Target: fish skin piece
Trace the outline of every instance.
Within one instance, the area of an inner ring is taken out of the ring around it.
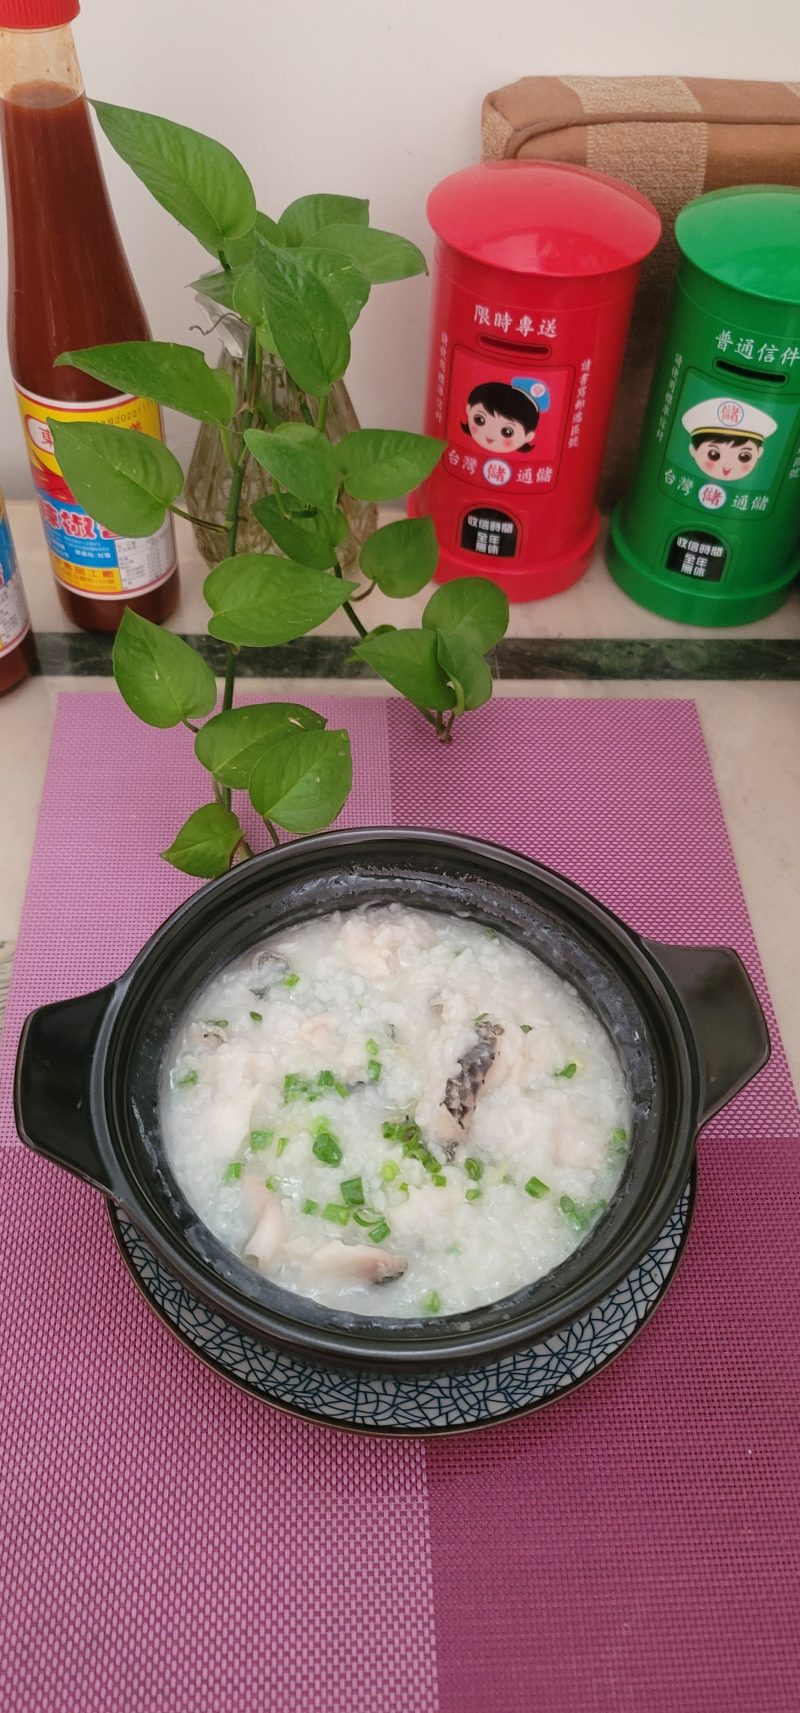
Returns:
[[[250,987],[250,991],[255,998],[260,999],[266,998],[271,988],[277,985],[284,977],[289,967],[287,959],[280,954],[262,951],[253,958],[252,973],[259,985]]]
[[[461,1070],[457,1076],[448,1079],[442,1104],[450,1114],[461,1132],[465,1132],[474,1113],[479,1095],[498,1052],[499,1037],[504,1033],[503,1025],[485,1019],[476,1025],[477,1040],[458,1061]],[[452,1160],[457,1144],[457,1138],[445,1143],[444,1150],[447,1160]]]
[[[320,1247],[312,1257],[311,1266],[315,1272],[343,1282],[383,1284],[401,1276],[407,1270],[408,1262],[404,1256],[366,1245],[348,1245],[338,1240],[332,1240]]]

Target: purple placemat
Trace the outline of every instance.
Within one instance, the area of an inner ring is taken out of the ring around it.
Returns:
[[[449,754],[401,703],[317,698],[314,705],[352,730],[359,786],[347,809],[350,825],[405,822],[455,829],[507,842],[565,871],[655,937],[734,944],[744,956],[769,1014],[775,1051],[767,1072],[703,1133],[696,1229],[675,1288],[638,1344],[587,1389],[531,1419],[469,1439],[424,1444],[356,1440],[297,1423],[235,1391],[191,1359],[147,1310],[119,1260],[98,1195],[20,1148],[6,1094],[20,1023],[31,1006],[96,986],[117,974],[193,884],[155,857],[201,797],[202,778],[187,756],[186,733],[147,733],[109,692],[61,697],[17,957],[5,1042],[2,1115],[4,1371],[0,1599],[7,1635],[0,1659],[1,1713],[226,1713],[235,1706],[279,1713],[620,1713],[794,1711],[799,1624],[792,1589],[800,1530],[797,1475],[798,1109],[781,1051],[694,706],[683,701],[503,701],[469,718]]]

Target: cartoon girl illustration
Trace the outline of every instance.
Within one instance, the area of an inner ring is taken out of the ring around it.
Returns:
[[[491,381],[479,384],[469,394],[466,407],[466,420],[461,423],[462,430],[482,448],[495,454],[514,452],[526,454],[532,450],[540,414],[540,406],[529,392],[503,382]]]
[[[754,471],[762,455],[764,440],[776,431],[777,423],[770,415],[754,406],[729,398],[713,398],[695,405],[682,416],[682,424],[689,434],[689,453],[703,474],[721,483],[743,480]]]

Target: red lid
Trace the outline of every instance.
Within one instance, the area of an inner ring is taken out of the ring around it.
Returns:
[[[68,24],[79,14],[79,0],[0,0],[0,28],[15,30],[47,30]]]
[[[454,173],[434,188],[427,202],[428,219],[436,233],[455,250],[476,260],[508,271],[554,277],[569,277],[607,274],[637,263],[655,247],[661,232],[661,221],[655,207],[635,189],[609,176],[576,166],[544,161],[504,161],[486,163]]]

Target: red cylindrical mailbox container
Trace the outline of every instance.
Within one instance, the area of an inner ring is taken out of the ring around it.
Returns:
[[[595,492],[640,264],[660,237],[660,219],[654,207],[635,190],[605,175],[559,163],[510,161],[470,167],[440,182],[428,200],[427,213],[437,237],[425,431],[447,439],[447,449],[432,476],[412,498],[411,511],[432,513],[440,545],[439,580],[479,572],[491,575],[512,599],[527,600],[556,593],[577,580],[589,564],[599,524]]]

